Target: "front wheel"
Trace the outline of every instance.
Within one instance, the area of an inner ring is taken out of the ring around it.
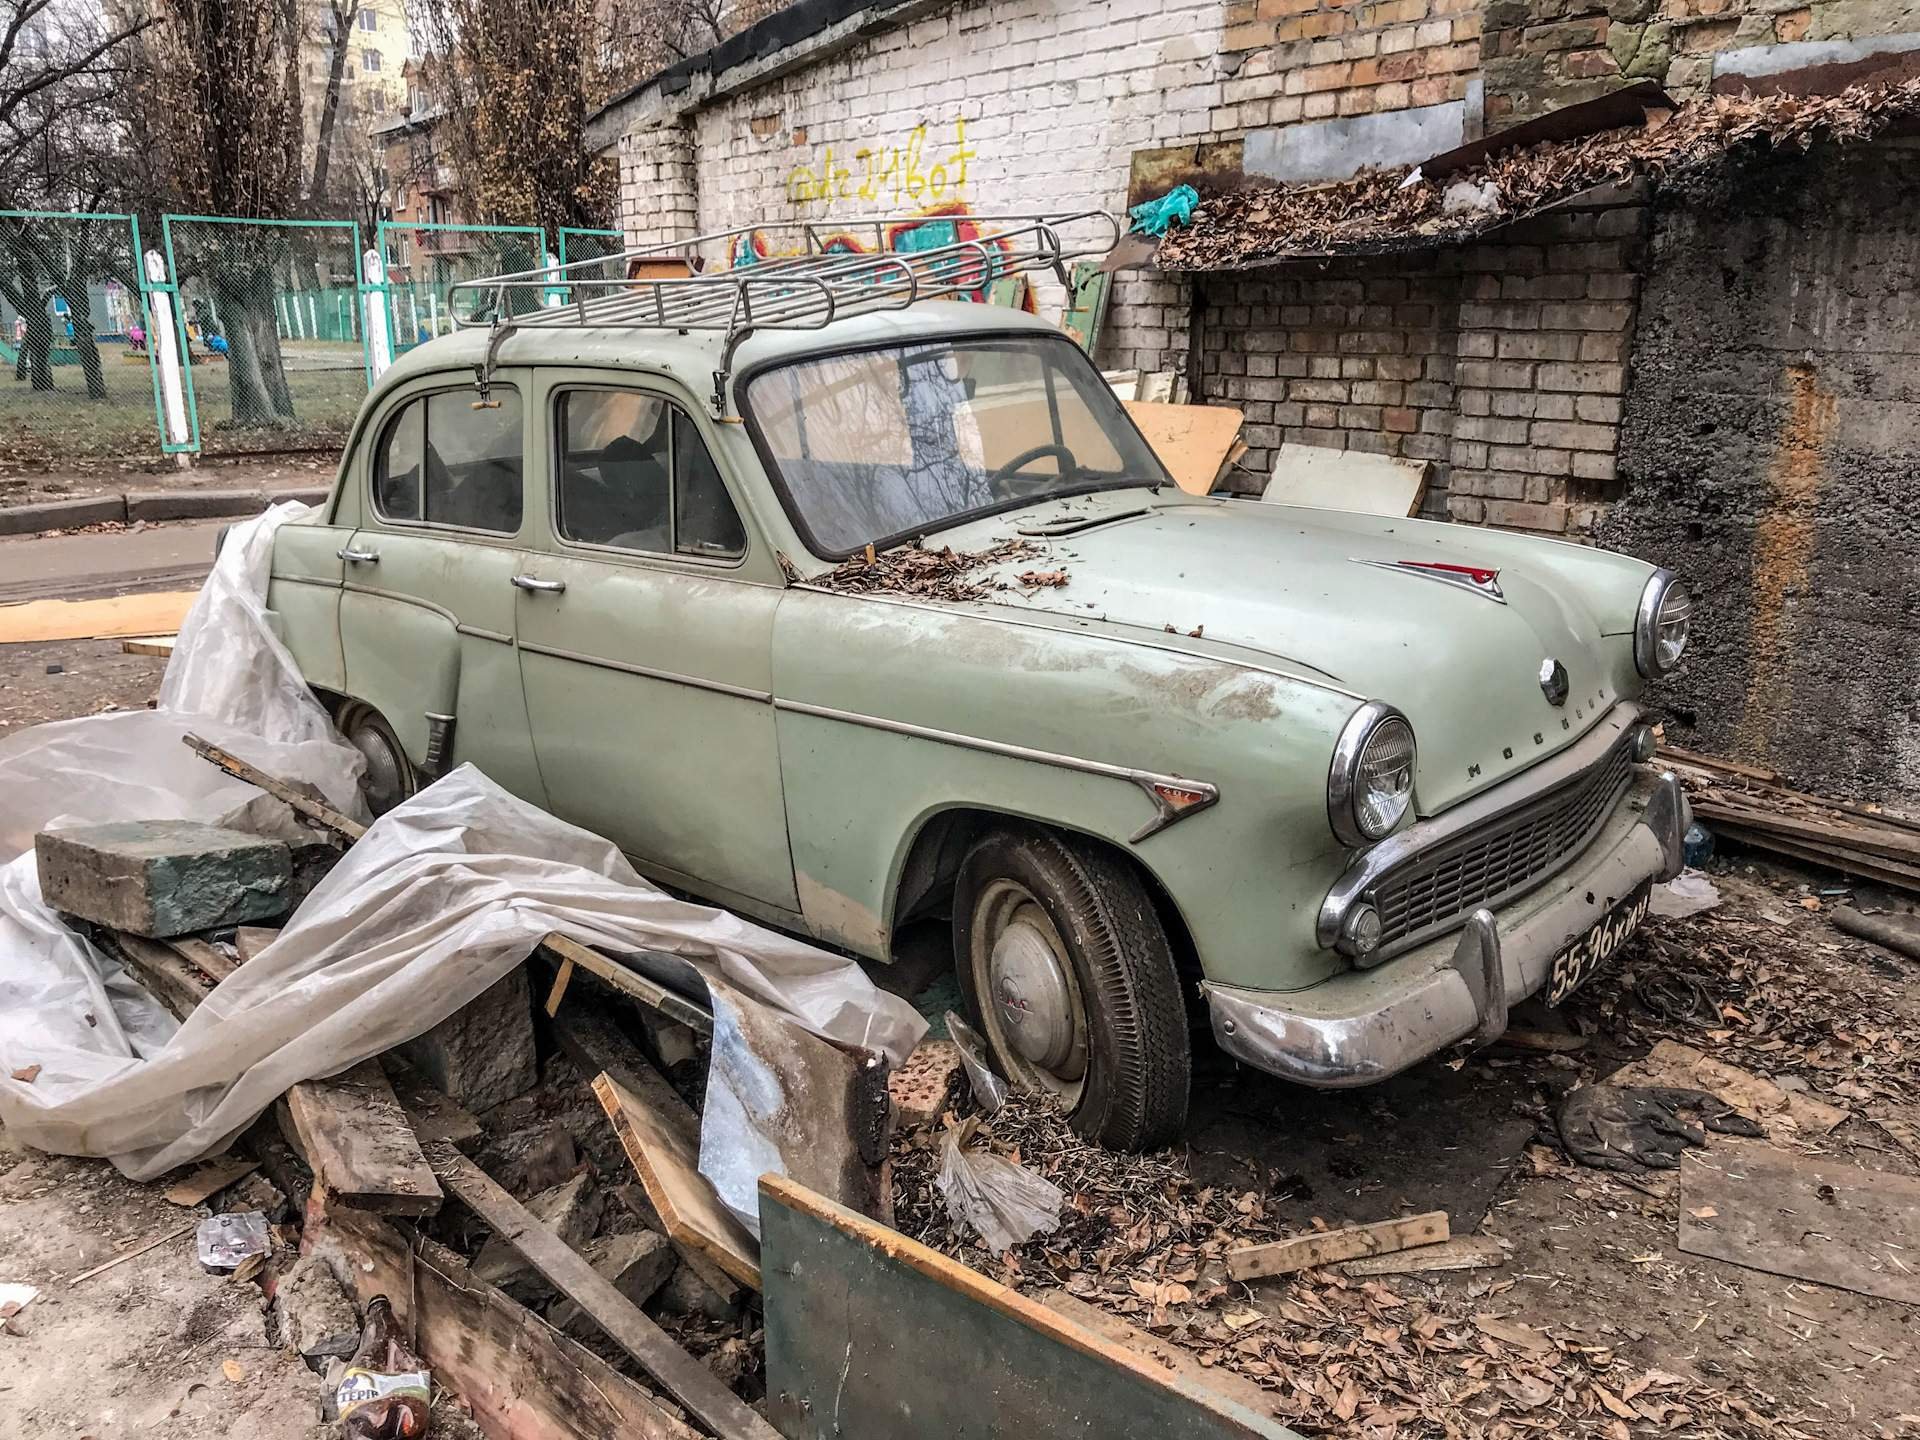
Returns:
[[[1185,1126],[1190,1078],[1190,1050],[1178,978],[1165,931],[1140,878],[1123,862],[1086,840],[1037,829],[992,830],[974,843],[961,865],[956,884],[954,926],[956,964],[965,1006],[992,1050],[993,1061],[1016,1087],[1056,1098],[1082,1136],[1115,1149],[1143,1150],[1171,1144]]]

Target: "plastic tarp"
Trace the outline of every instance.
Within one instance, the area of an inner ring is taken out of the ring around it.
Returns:
[[[854,962],[717,910],[673,898],[641,878],[612,844],[515,798],[465,765],[377,821],[305,900],[275,941],[215,989],[177,1028],[118,968],[41,906],[30,850],[0,870],[0,1117],[17,1140],[49,1150],[108,1156],[133,1179],[147,1179],[221,1147],[293,1083],[343,1070],[430,1028],[503,977],[553,930],[592,946],[659,952],[716,975],[822,1037],[904,1059],[926,1026],[908,1004],[878,990]],[[0,800],[9,837],[64,816],[224,818],[258,791],[228,783],[178,741],[191,728],[278,772],[309,779],[343,807],[358,755],[335,740],[273,635],[261,607],[271,529],[288,517],[271,515],[232,537],[179,639],[157,712],[43,726],[0,745]],[[180,790],[167,788],[175,750],[189,761]],[[15,804],[14,775],[28,776],[26,805]],[[202,646],[229,652],[203,665]],[[114,777],[129,771],[142,777],[122,788]],[[12,1072],[38,1065],[31,1083]],[[250,706],[253,744],[242,743]]]

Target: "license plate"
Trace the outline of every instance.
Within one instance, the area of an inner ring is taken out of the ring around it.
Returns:
[[[1650,911],[1651,884],[1649,880],[1555,955],[1550,968],[1545,998],[1548,1005],[1557,1005],[1569,996],[1622,947]]]

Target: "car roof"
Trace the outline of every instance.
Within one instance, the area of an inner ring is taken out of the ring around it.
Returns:
[[[735,376],[766,364],[865,347],[962,334],[993,333],[1059,335],[1057,328],[1036,316],[1002,307],[952,301],[925,301],[903,309],[865,313],[813,329],[769,329],[752,331],[739,345],[730,365]],[[578,366],[625,368],[674,376],[700,393],[710,388],[712,372],[721,364],[726,338],[725,330],[668,330],[543,324],[516,328],[507,335],[495,355],[495,366]],[[490,332],[478,326],[433,339],[405,353],[382,375],[379,390],[390,388],[418,375],[481,365],[486,356]]]

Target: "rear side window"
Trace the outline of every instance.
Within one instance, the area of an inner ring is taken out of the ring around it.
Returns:
[[[511,387],[495,384],[491,389],[492,406],[476,407],[473,389],[443,391],[410,401],[389,423],[379,450],[374,479],[374,500],[381,517],[507,534],[519,531],[523,507],[523,423],[519,393]]]
[[[556,426],[560,447],[555,507],[558,531],[568,541],[644,552],[732,559],[745,554],[745,533],[719,472],[693,420],[668,401],[636,391],[573,390],[558,396]]]

